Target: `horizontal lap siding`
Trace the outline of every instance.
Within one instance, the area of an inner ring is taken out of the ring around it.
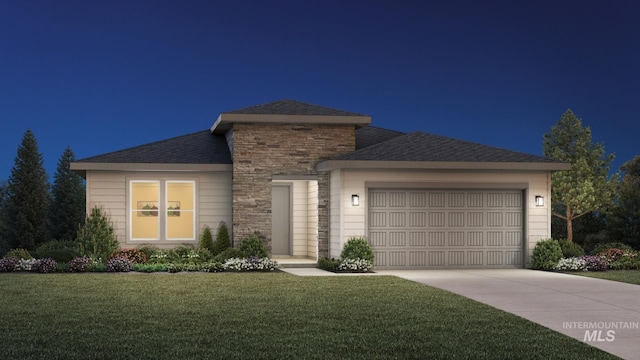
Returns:
[[[95,206],[102,207],[113,224],[115,234],[123,247],[127,246],[131,247],[140,245],[140,242],[127,242],[127,189],[129,180],[195,180],[197,185],[196,192],[198,206],[197,211],[196,228],[198,232],[196,239],[199,239],[201,232],[205,225],[210,227],[215,237],[220,221],[225,221],[231,234],[231,172],[197,172],[191,173],[169,172],[122,172],[88,171],[86,179],[87,195],[87,212]],[[151,242],[159,246],[163,246],[163,241]]]

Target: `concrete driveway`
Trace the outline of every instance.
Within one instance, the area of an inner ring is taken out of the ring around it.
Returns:
[[[450,291],[514,314],[584,342],[625,359],[640,359],[640,286],[579,276],[523,269],[519,270],[416,270],[378,271],[377,274],[392,275]]]

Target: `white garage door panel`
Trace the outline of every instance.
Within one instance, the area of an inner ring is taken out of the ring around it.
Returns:
[[[369,239],[376,255],[375,266],[380,268],[521,268],[523,259],[523,213],[522,192],[509,190],[404,190],[372,189],[369,193],[369,217],[368,221]]]

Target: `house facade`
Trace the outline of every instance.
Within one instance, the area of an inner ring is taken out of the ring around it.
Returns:
[[[265,239],[272,256],[305,258],[338,257],[345,242],[350,236],[366,236],[376,253],[375,267],[379,269],[498,268],[528,268],[534,243],[551,235],[550,172],[570,169],[568,164],[545,158],[420,132],[404,133],[372,126],[370,116],[289,100],[274,102],[222,113],[208,130],[84,159],[72,163],[71,168],[86,178],[87,210],[99,205],[108,214],[122,247],[133,247],[149,244],[167,248],[186,243],[197,244],[205,225],[215,231],[222,221],[229,227],[235,246],[246,236],[257,235]]]

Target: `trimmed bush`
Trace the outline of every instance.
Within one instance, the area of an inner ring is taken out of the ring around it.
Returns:
[[[564,258],[568,258],[581,256],[585,254],[585,252],[583,248],[578,244],[574,242],[571,242],[565,239],[563,239],[558,241],[559,244],[562,250],[563,256]]]
[[[80,244],[75,241],[69,241],[53,240],[48,242],[44,243],[34,250],[34,256],[37,258],[45,258],[49,257],[52,258],[58,262],[67,263],[76,257],[81,257]]]
[[[123,257],[116,257],[108,260],[106,264],[106,271],[109,272],[128,272],[132,270],[132,265],[127,258]]]
[[[33,257],[29,252],[28,250],[21,248],[16,248],[11,250],[4,256],[8,258],[10,257],[18,259],[33,259]]]
[[[360,259],[367,260],[372,262],[374,259],[374,254],[372,248],[364,237],[350,237],[345,244],[342,250],[341,255],[341,259]]]
[[[35,261],[31,267],[31,271],[41,273],[49,273],[56,272],[57,268],[57,263],[54,259],[50,258],[46,258],[42,259],[39,259]]]
[[[207,226],[205,226],[202,233],[200,240],[199,248],[203,249],[207,249],[210,253],[214,253],[214,248],[213,237],[210,228]]]
[[[562,257],[562,250],[557,240],[551,239],[546,239],[538,242],[533,249],[532,266],[535,269],[548,270],[552,270],[556,264]]]
[[[82,272],[86,272],[89,267],[91,266],[92,262],[88,257],[77,257],[68,262],[67,267],[67,272],[75,272],[77,273]]]
[[[217,230],[216,239],[213,247],[212,254],[215,256],[223,252],[231,247],[230,239],[227,226],[224,222],[221,222]]]
[[[321,269],[326,270],[332,272],[337,272],[339,267],[341,263],[341,260],[339,259],[324,257],[326,258],[321,258],[318,262],[318,267]]]
[[[130,263],[135,264],[142,264],[147,262],[147,258],[145,253],[137,249],[133,248],[123,249],[117,250],[110,255],[110,258],[123,257],[129,260]]]
[[[237,249],[244,254],[244,257],[268,258],[269,256],[265,243],[260,239],[256,236],[247,236],[241,241]]]
[[[216,272],[220,272],[224,271],[223,264],[219,262],[214,261],[206,264],[203,264],[202,269],[203,271],[208,272],[214,273]]]

